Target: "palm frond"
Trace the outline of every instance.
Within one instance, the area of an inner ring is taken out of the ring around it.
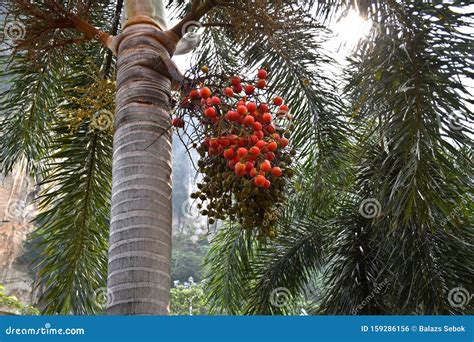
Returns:
[[[67,123],[57,126],[55,130],[56,135],[52,147],[53,152],[47,159],[46,176],[40,184],[43,190],[39,198],[39,207],[41,212],[35,220],[39,227],[32,236],[40,253],[37,264],[40,290],[39,305],[47,314],[88,314],[100,312],[103,308],[97,298],[106,281],[107,263],[108,227],[110,207],[112,140],[110,136],[105,136],[90,131],[87,120],[72,134]]]
[[[245,314],[273,314],[296,313],[296,300],[305,289],[315,271],[320,271],[325,263],[326,231],[322,220],[308,219],[290,222],[291,228],[284,230],[278,238],[259,250],[252,263],[252,271],[254,275],[253,285],[248,294],[249,298],[245,310]]]
[[[246,235],[251,233],[229,224],[221,229],[213,239],[211,248],[205,260],[207,278],[205,282],[206,286],[206,292],[210,305],[210,312],[222,314],[241,314],[244,306],[247,300],[246,291],[250,285],[249,281],[250,265],[254,251],[257,247],[255,242]]]

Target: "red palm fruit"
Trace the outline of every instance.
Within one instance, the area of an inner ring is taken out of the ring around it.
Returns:
[[[281,138],[279,141],[279,143],[282,148],[286,147],[289,143],[289,140],[285,138]]]
[[[256,146],[260,149],[263,149],[267,144],[268,143],[262,140],[260,140],[254,145]]]
[[[288,113],[289,111],[289,107],[286,105],[282,105],[281,104],[280,109],[279,111],[281,112]]]
[[[274,142],[270,142],[267,146],[268,151],[273,152],[278,148],[278,147],[277,143],[273,141]]]
[[[275,126],[273,124],[269,124],[266,128],[266,131],[270,134],[274,133],[275,131]]]
[[[230,169],[234,169],[235,167],[236,162],[233,160],[229,160],[227,164],[227,165]]]
[[[239,76],[234,76],[231,80],[231,84],[234,86],[240,85],[241,84],[241,80]]]
[[[236,103],[236,107],[241,106],[246,106],[246,102],[244,100],[240,100]]]
[[[228,111],[226,115],[227,120],[232,121],[237,121],[239,118],[239,114],[237,112],[233,111]]]
[[[216,148],[210,147],[208,152],[209,152],[210,155],[215,155],[219,154],[219,152],[218,148]]]
[[[265,176],[266,172],[265,174],[265,171],[260,170],[259,173],[259,175]]]
[[[277,98],[276,96],[273,102],[274,102],[274,105],[279,106],[281,106],[283,104],[283,100],[282,98],[278,96]]]
[[[184,127],[184,120],[180,118],[173,118],[172,121],[172,125],[175,127],[180,128]]]
[[[235,171],[238,172],[243,172],[241,171],[245,172],[246,168],[246,164],[241,162],[237,162],[235,165]]]
[[[259,139],[263,139],[264,135],[263,131],[256,131],[255,134],[258,138]]]
[[[221,138],[219,141],[221,146],[224,147],[226,147],[230,145],[230,140],[226,138]]]
[[[211,95],[211,91],[208,87],[204,87],[202,88],[201,88],[200,92],[200,96],[205,99],[209,98]]]
[[[270,161],[274,160],[275,156],[276,155],[272,152],[266,152],[265,155],[265,159],[269,160]]]
[[[256,168],[252,168],[249,172],[249,176],[254,177],[257,175],[257,171]]]
[[[198,100],[200,97],[199,91],[195,89],[194,89],[189,93],[189,97],[194,100]]]
[[[233,88],[232,87],[234,93],[241,93],[243,89],[242,85],[240,84],[236,85],[234,85]]]
[[[255,87],[253,85],[249,84],[245,86],[245,93],[248,95],[250,95],[254,93],[255,89]]]
[[[274,166],[276,167],[273,167],[271,171],[272,175],[276,177],[280,177],[282,175],[282,171],[280,167]]]
[[[255,155],[248,154],[246,158],[246,160],[251,162],[255,162],[255,160],[256,160],[258,156],[253,156]]]
[[[237,171],[236,170],[235,174],[240,177],[245,176],[246,172],[245,170],[243,171],[239,171],[241,170]]]
[[[235,144],[236,143],[236,139],[239,138],[234,134],[232,134],[228,136],[229,140],[230,140],[231,144]]]
[[[272,169],[270,161],[266,160],[264,161],[260,164],[260,170],[266,172],[270,171]]]
[[[238,141],[238,145],[241,147],[245,146],[247,142],[246,139],[242,138],[239,138]]]
[[[240,115],[244,115],[248,113],[247,107],[244,105],[240,105],[237,107],[237,111]]]
[[[269,180],[265,180],[263,187],[266,189],[270,188],[271,186],[271,182]]]
[[[224,157],[229,160],[230,160],[235,157],[235,152],[233,148],[229,148],[224,151]]]
[[[266,86],[266,80],[264,79],[259,79],[257,82],[257,88],[262,89],[264,89]]]
[[[255,103],[256,102],[249,102],[248,104],[247,102],[246,108],[247,106],[248,111],[252,113],[256,111],[257,107]]]
[[[272,117],[270,113],[264,113],[261,118],[261,119],[263,123],[267,123],[267,124],[271,122],[272,121]]]
[[[251,113],[252,116],[256,118],[261,114],[257,111],[255,111]]]
[[[265,183],[266,179],[263,175],[259,175],[254,178],[254,180],[255,184],[260,187],[262,187]]]
[[[275,140],[279,140],[281,138],[279,134],[277,133],[273,133],[272,136]]]
[[[261,149],[256,146],[254,146],[250,148],[249,153],[252,155],[257,156],[259,155],[261,151],[259,150]]]
[[[260,79],[266,79],[268,75],[266,71],[267,70],[261,69],[260,69],[257,74],[257,77]]]
[[[254,134],[250,136],[249,139],[249,140],[252,145],[256,144],[259,139],[257,136],[257,135]]]
[[[215,138],[211,139],[209,142],[209,146],[212,148],[218,148],[219,146],[219,140]]]
[[[248,116],[245,116],[244,121],[243,123],[247,126],[252,126],[254,123],[254,117],[250,115],[246,115]]]
[[[215,96],[213,96],[210,100],[210,104],[213,105],[220,105],[221,103],[221,101],[219,97]]]
[[[241,147],[239,148],[238,148],[237,152],[237,156],[240,158],[244,158],[247,154],[248,152],[246,148]]]
[[[210,144],[210,142],[211,138],[209,137],[205,137],[204,141],[203,141],[206,146],[209,146]]]
[[[204,115],[208,118],[212,118],[216,117],[216,112],[214,108],[210,107],[205,110]]]
[[[260,104],[259,108],[262,113],[264,113],[269,111],[269,107],[268,104]]]
[[[245,169],[247,173],[251,171],[250,170],[254,168],[254,163],[250,161],[246,161],[248,162],[244,165],[246,165],[246,169]]]
[[[228,97],[232,97],[234,96],[234,92],[232,88],[228,87],[225,88],[225,93]]]
[[[263,127],[261,123],[257,122],[254,122],[253,125],[253,129],[256,131],[261,131]]]

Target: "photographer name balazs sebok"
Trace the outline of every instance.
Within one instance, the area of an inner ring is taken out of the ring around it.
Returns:
[[[454,332],[466,332],[466,330],[464,326],[463,325],[455,326],[454,325],[450,326],[444,325],[446,326],[426,326],[420,325],[418,331],[421,332],[449,332],[447,333]]]

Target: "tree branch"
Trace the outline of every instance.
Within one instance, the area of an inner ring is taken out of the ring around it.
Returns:
[[[220,4],[221,0],[207,0],[201,4],[199,0],[193,0],[191,11],[177,24],[169,30],[171,32],[180,39],[187,32],[183,32],[183,27],[189,22],[194,21],[198,21],[212,9]]]
[[[67,10],[58,0],[44,0],[41,7],[27,0],[15,0],[14,5],[10,11],[12,16],[22,18],[25,28],[30,34],[17,44],[15,50],[23,49],[27,49],[41,45],[49,48],[96,39],[112,50],[112,37],[106,33],[94,27],[81,17],[87,16],[87,13],[79,9],[71,10]],[[83,36],[69,39],[63,41],[60,36],[54,33],[59,29],[73,29]]]
[[[98,29],[91,25],[86,21],[76,16],[71,16],[70,20],[73,26],[78,32],[83,33],[86,39],[92,39],[94,38],[100,41],[104,45],[110,49],[112,49],[111,45],[112,37],[107,33]]]

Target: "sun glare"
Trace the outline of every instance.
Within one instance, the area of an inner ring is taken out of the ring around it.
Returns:
[[[334,31],[342,45],[346,45],[348,48],[352,48],[362,39],[367,36],[369,32],[371,27],[371,23],[360,16],[357,10],[351,10],[342,18],[335,24]]]

